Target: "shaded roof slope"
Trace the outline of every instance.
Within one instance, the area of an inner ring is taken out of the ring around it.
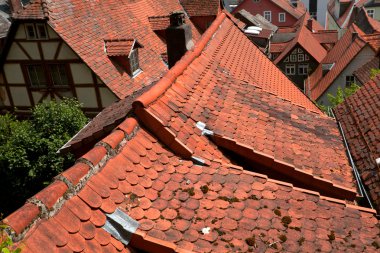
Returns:
[[[167,16],[174,10],[182,10],[182,6],[175,0],[156,1],[152,0],[120,1],[115,0],[95,2],[90,1],[68,0],[49,1],[41,0],[34,0],[19,13],[15,15],[15,19],[48,19],[48,22],[62,38],[112,91],[121,99],[158,79],[167,71],[167,67],[161,58],[161,54],[166,52],[166,45],[154,32],[149,24],[149,16]],[[137,76],[132,78],[110,59],[104,51],[104,41],[113,39],[136,39],[144,48],[140,49],[139,56],[139,61],[142,72]],[[192,28],[194,40],[199,39],[199,33]]]
[[[379,58],[380,57],[374,57],[374,58],[356,70],[353,74],[356,78],[361,84],[364,84],[371,80],[371,70],[374,69],[379,69],[379,63],[380,65]]]
[[[336,44],[329,52],[313,73],[312,73],[308,79],[308,83],[310,84],[311,92],[310,94],[312,99],[315,100],[319,98],[323,94],[339,75],[356,56],[367,44],[361,31],[355,24],[353,24]],[[322,74],[322,68],[323,64],[334,64],[334,65],[330,71],[324,76]],[[353,35],[355,37],[353,40]]]
[[[268,115],[269,106],[281,111],[276,103],[302,111],[305,117],[320,117],[320,121],[335,122],[330,119],[284,100],[274,92],[270,93],[252,82],[241,80],[242,74],[222,66],[223,58],[231,58],[223,48],[231,46],[230,54],[239,54],[252,44],[245,44],[246,38],[223,13],[214,22],[192,52],[188,52],[159,82],[135,101],[133,105],[136,118],[128,118],[89,152],[79,159],[75,165],[57,177],[54,183],[36,195],[25,205],[4,220],[21,240],[19,244],[28,252],[47,252],[47,250],[106,252],[127,251],[120,241],[126,239],[131,242],[128,247],[147,252],[212,252],[249,251],[256,247],[258,251],[272,250],[273,245],[286,252],[297,251],[347,251],[353,247],[359,251],[376,252],[375,245],[379,244],[379,227],[373,210],[351,205],[342,200],[323,196],[317,192],[300,188],[288,183],[270,179],[264,175],[248,171],[266,166],[256,163],[251,163],[243,169],[222,153],[218,143],[206,136],[197,126],[197,120],[215,122],[215,128],[228,133],[232,130],[237,134],[247,129],[245,121],[240,121],[244,127],[234,128],[234,112],[242,116],[245,112],[239,108],[253,106],[250,100],[253,96],[264,103],[259,111],[259,115],[254,115],[255,109],[246,112],[245,120],[252,115],[269,124],[281,121],[283,113]],[[108,222],[108,227],[116,221],[109,217],[117,208],[139,223],[136,231],[115,226],[116,230],[131,237],[112,236],[101,227]],[[265,160],[291,167],[268,156],[260,156]],[[217,122],[214,116],[224,117],[226,122]],[[326,140],[316,139],[316,143],[331,141],[328,135]],[[242,99],[244,91],[249,93],[249,99]],[[227,105],[231,108],[229,112],[223,110]],[[210,101],[206,108],[200,106]],[[256,129],[260,133],[266,130]],[[208,80],[211,87],[206,87]],[[218,103],[225,100],[225,104]]]
[[[380,75],[369,81],[363,86],[353,95],[346,99],[341,105],[337,106],[334,110],[337,119],[342,125],[343,130],[345,134],[355,163],[361,174],[363,179],[370,191],[371,196],[377,206],[378,210],[380,210],[380,170],[376,163],[376,159],[380,157],[380,119],[379,115],[380,109]]]

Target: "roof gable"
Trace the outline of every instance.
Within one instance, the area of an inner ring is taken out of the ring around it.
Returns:
[[[364,40],[363,33],[355,24],[352,24],[348,30],[336,44],[327,54],[326,56],[309,78],[308,82],[311,86],[311,98],[314,100],[318,99],[328,88],[346,67],[367,44],[368,43]],[[322,74],[322,64],[330,64],[335,63],[333,68],[324,76]]]

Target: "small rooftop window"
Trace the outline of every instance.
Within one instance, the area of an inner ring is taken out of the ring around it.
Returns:
[[[117,39],[113,40],[105,40],[105,49],[106,53],[110,58],[116,62],[127,71],[129,75],[133,77],[137,75],[141,72],[139,61],[139,57],[138,48],[142,48],[142,46],[137,40],[133,39]]]

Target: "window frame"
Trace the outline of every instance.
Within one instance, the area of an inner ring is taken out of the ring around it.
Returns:
[[[366,11],[368,16],[372,18],[375,18],[375,9],[367,9]],[[373,12],[370,14],[369,11]]]
[[[131,50],[130,55],[128,59],[130,68],[130,71],[132,76],[136,76],[137,74],[141,72],[140,64],[139,61],[139,57],[138,48],[136,48]]]
[[[27,40],[49,40],[48,31],[45,23],[25,23],[24,26],[25,31]],[[33,29],[34,36],[30,36],[28,29],[28,27]],[[44,36],[41,31],[42,32],[41,27],[43,30]]]
[[[291,54],[290,57],[290,62],[297,62],[297,55],[295,54]]]
[[[297,58],[298,62],[302,62],[305,61],[304,56],[304,54],[298,54]]]
[[[25,68],[26,81],[28,85],[31,89],[66,89],[70,88],[71,84],[71,73],[69,69],[68,64],[64,63],[57,62],[51,63],[36,62],[36,63],[27,64],[23,65],[24,70]],[[53,75],[53,66],[58,66],[57,70],[58,70],[60,81],[65,80],[61,84],[55,83],[55,78]],[[30,67],[37,67],[37,65],[40,69],[40,73],[36,72],[34,74],[38,79],[38,83],[35,83],[33,75]],[[61,70],[65,71],[64,72],[65,76],[63,79],[63,76]],[[40,82],[39,79],[43,76],[43,82]]]
[[[286,22],[286,13],[285,12],[282,12],[278,13],[278,20],[281,24],[282,23]],[[283,20],[281,20],[281,16],[283,15]]]
[[[285,67],[285,74],[288,75],[295,75],[296,73],[296,68],[295,64],[286,64]],[[292,70],[294,71],[291,71]]]
[[[308,75],[309,64],[307,63],[300,63],[302,64],[298,64],[297,68],[299,76],[300,75]],[[303,71],[300,71],[301,70]]]
[[[345,86],[348,87],[352,85],[354,83],[356,83],[356,79],[354,75],[346,75],[345,78]]]
[[[270,22],[272,22],[272,14],[271,16],[272,12],[270,11],[264,11],[263,14],[265,15],[263,15],[266,20]],[[266,14],[270,15],[269,16],[269,19],[266,18]]]

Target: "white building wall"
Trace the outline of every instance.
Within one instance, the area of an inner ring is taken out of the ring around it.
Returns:
[[[324,27],[326,27],[326,17],[327,7],[329,0],[316,0],[317,2],[317,21]],[[309,9],[309,4],[311,0],[301,0],[304,4],[307,9],[308,11]]]
[[[343,89],[345,88],[346,76],[351,75],[353,75],[354,70],[355,71],[373,58],[375,55],[374,51],[368,46],[366,46],[350,63],[341,73],[336,79],[324,93],[321,97],[317,99],[317,103],[325,105],[330,105],[327,94],[331,94],[335,96],[338,88],[339,86]]]

